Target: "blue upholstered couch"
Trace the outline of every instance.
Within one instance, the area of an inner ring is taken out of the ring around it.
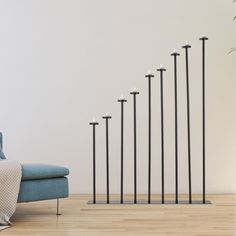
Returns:
[[[69,175],[69,171],[67,168],[58,166],[42,164],[22,164],[22,179],[19,192],[18,199],[18,203],[53,199],[57,199],[57,214],[60,214],[59,199],[68,197],[69,193],[68,192],[68,180],[66,176]],[[2,133],[0,133],[0,159],[6,159],[2,151],[3,147]]]

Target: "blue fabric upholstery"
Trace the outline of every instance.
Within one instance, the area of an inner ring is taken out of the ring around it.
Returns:
[[[2,134],[0,131],[0,159],[6,159],[6,158],[2,150],[2,144],[3,146],[2,139]]]
[[[69,174],[69,170],[67,168],[58,166],[42,164],[22,164],[22,180],[33,180],[54,178],[67,176]]]
[[[3,142],[2,137],[2,133],[0,131],[0,148],[2,151],[3,147]]]
[[[1,149],[0,152],[0,159],[6,159],[6,158],[3,152],[2,151]]]
[[[68,179],[64,177],[60,178],[47,179],[35,180],[30,180],[22,181],[20,187],[20,191],[18,197],[18,202],[27,202],[45,200],[60,198],[64,198],[68,197]]]

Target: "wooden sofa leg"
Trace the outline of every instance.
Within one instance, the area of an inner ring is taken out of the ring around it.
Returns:
[[[60,199],[57,199],[57,214],[58,216],[61,215],[61,210],[60,203]]]

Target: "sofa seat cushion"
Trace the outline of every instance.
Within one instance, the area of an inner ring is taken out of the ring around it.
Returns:
[[[58,166],[43,164],[22,164],[22,180],[33,180],[46,179],[62,177],[66,176],[69,174],[69,170],[67,168]]]
[[[27,202],[45,200],[60,198],[64,198],[68,197],[69,193],[68,186],[68,179],[65,177],[61,177],[59,178],[42,179],[36,180],[26,180],[21,182],[20,189],[18,197],[18,202]]]

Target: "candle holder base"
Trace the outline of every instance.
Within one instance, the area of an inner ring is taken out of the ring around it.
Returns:
[[[161,200],[152,200],[150,204],[148,202],[148,200],[145,200],[141,199],[136,201],[138,202],[136,203],[135,204],[133,200],[124,200],[123,204],[122,202],[121,204],[120,200],[110,200],[110,202],[109,204],[105,201],[107,200],[99,200],[94,204],[92,199],[87,202],[87,204],[92,205],[130,205],[168,205],[206,205],[212,204],[210,200],[206,200],[206,201],[204,204],[202,200],[193,200],[191,204],[190,204],[188,200],[179,200],[177,204],[176,204],[175,200],[165,200],[165,201],[163,204]]]

